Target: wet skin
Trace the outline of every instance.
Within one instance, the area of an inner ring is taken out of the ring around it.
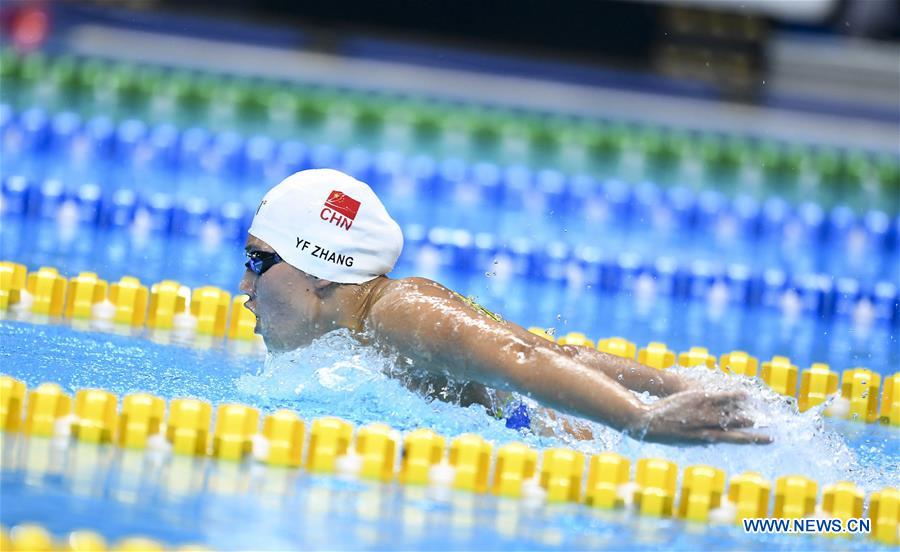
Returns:
[[[742,392],[707,392],[674,373],[654,369],[636,362],[584,347],[558,345],[509,322],[496,320],[473,308],[446,287],[425,278],[391,279],[383,275],[363,284],[341,284],[319,279],[281,261],[259,276],[247,269],[239,289],[250,296],[245,306],[257,315],[257,329],[270,351],[285,351],[304,346],[327,332],[347,327],[361,340],[388,349],[409,360],[419,382],[449,379],[466,382],[462,404],[477,402],[490,406],[486,387],[501,393],[517,392],[529,396],[548,408],[611,426],[650,441],[680,443],[726,442],[733,443],[768,443],[771,438],[746,430],[754,424],[741,413]],[[249,235],[245,247],[248,253],[274,251],[267,243]],[[566,429],[580,438],[592,438],[586,426],[565,424]],[[642,403],[631,390],[663,397],[651,405]]]

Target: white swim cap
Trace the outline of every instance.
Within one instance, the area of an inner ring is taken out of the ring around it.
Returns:
[[[403,239],[400,227],[390,216],[380,200],[368,185],[340,171],[329,169],[313,169],[295,173],[271,189],[262,200],[249,230],[250,234],[268,243],[284,261],[308,274],[333,282],[359,284],[389,272],[397,261],[403,246]]]

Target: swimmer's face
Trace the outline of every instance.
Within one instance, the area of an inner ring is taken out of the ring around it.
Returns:
[[[308,343],[318,335],[316,322],[321,311],[322,299],[316,291],[323,286],[322,281],[297,269],[286,262],[278,262],[260,275],[247,268],[240,284],[240,290],[250,296],[244,306],[255,314],[257,319],[255,332],[263,337],[268,350],[291,350]],[[267,243],[253,236],[248,236],[245,246],[246,253],[261,252],[267,253],[274,251]]]

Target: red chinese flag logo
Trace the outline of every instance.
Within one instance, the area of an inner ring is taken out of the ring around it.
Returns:
[[[325,204],[325,206],[343,215],[352,220],[354,220],[358,212],[361,203],[340,191],[334,190],[330,192]]]

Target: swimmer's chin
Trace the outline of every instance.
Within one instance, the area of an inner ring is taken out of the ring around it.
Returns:
[[[272,353],[281,353],[286,352],[290,350],[290,348],[286,347],[272,339],[268,337],[261,331],[257,328],[255,331],[256,334],[262,336],[267,352]]]
[[[302,340],[298,339],[294,339],[286,341],[273,336],[264,330],[257,327],[254,332],[262,337],[268,353],[285,353],[297,350],[309,346],[314,340],[310,338]]]

